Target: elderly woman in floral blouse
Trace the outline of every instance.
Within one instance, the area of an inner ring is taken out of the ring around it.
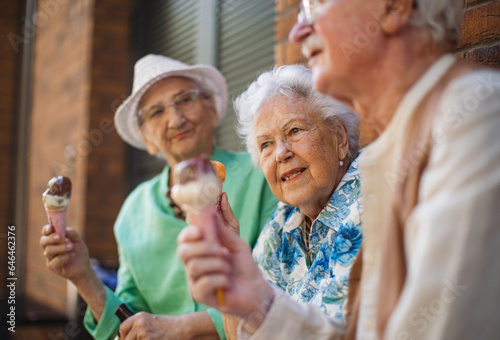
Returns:
[[[303,66],[294,65],[281,67],[261,75],[235,102],[240,125],[240,132],[255,163],[259,164],[275,196],[281,201],[265,227],[253,251],[254,263],[249,249],[235,233],[225,228],[221,228],[221,247],[203,241],[201,233],[195,226],[186,227],[179,237],[179,254],[187,269],[193,297],[198,301],[242,318],[240,335],[249,329],[251,334],[263,321],[268,310],[281,303],[307,303],[316,306],[315,313],[328,318],[341,329],[344,325],[343,306],[346,299],[349,272],[362,240],[360,192],[360,177],[356,158],[358,154],[359,122],[356,114],[334,100],[320,94],[313,89],[310,71]],[[222,209],[226,221],[235,226],[238,221],[228,216],[230,209],[227,205]],[[215,290],[223,288],[225,299],[223,306],[218,304]],[[234,325],[225,324],[226,330],[234,331]]]

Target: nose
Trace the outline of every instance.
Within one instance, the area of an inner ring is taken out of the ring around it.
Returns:
[[[312,33],[312,25],[307,24],[305,20],[305,19],[301,20],[298,20],[292,28],[289,34],[289,41],[290,41],[294,43],[303,43],[306,38]]]
[[[279,162],[283,162],[287,160],[293,156],[293,152],[290,150],[290,146],[288,142],[288,141],[283,140],[279,140],[277,143],[276,156],[276,161]]]
[[[171,112],[168,112],[165,116],[169,117],[167,119],[167,125],[169,129],[176,129],[180,127],[185,123],[186,119],[182,113],[173,106],[166,108]]]

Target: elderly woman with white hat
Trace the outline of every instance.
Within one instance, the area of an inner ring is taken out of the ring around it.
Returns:
[[[43,228],[40,242],[47,257],[47,266],[57,274],[73,282],[89,307],[84,322],[90,333],[97,339],[113,338],[119,330],[123,339],[143,338],[188,339],[199,337],[216,339],[225,337],[220,313],[197,303],[191,298],[186,281],[184,269],[176,254],[176,237],[185,225],[183,212],[166,194],[171,186],[171,168],[185,159],[206,154],[225,165],[227,173],[223,188],[235,215],[242,223],[241,235],[250,246],[254,245],[262,227],[277,203],[268,186],[262,173],[251,164],[250,156],[246,153],[227,152],[214,146],[214,131],[226,112],[227,100],[227,88],[223,76],[213,67],[202,65],[190,66],[163,56],[149,55],[135,63],[133,92],[116,111],[115,122],[119,134],[128,144],[164,158],[168,163],[162,173],[137,187],[126,199],[114,226],[120,262],[116,292],[112,291],[103,285],[90,265],[87,248],[76,231],[68,227],[65,244],[60,245],[58,236],[48,225]],[[113,312],[123,302],[136,314],[121,324]]]

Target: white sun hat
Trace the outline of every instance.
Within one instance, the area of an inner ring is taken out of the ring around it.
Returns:
[[[204,91],[213,96],[215,105],[220,123],[226,112],[228,97],[227,86],[223,75],[214,67],[207,65],[197,65],[191,66],[170,58],[163,56],[150,54],[137,61],[134,67],[134,76],[132,93],[120,106],[115,113],[114,120],[117,131],[124,141],[137,148],[145,150],[146,149],[140,129],[137,117],[138,105],[142,97],[151,86],[161,80],[168,77],[178,76],[192,79]]]

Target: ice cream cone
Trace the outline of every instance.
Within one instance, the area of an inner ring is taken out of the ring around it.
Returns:
[[[50,225],[53,226],[55,232],[61,236],[61,240],[64,240],[66,228],[66,217],[67,207],[69,203],[71,194],[71,183],[70,178],[59,176],[53,178],[49,181],[47,190],[43,194],[43,199],[45,208]]]
[[[65,237],[66,225],[66,218],[67,214],[65,209],[61,211],[54,211],[52,212],[46,211],[48,219],[50,224],[54,229],[57,234],[60,235],[62,241]]]
[[[172,198],[176,203],[180,205],[185,212],[190,223],[197,226],[202,230],[205,240],[216,243],[219,243],[218,228],[220,224],[220,198],[222,191],[222,184],[225,178],[225,167],[221,162],[211,163],[207,157],[200,157],[187,160],[177,164],[174,170],[174,180],[175,184],[172,188]],[[217,289],[216,292],[218,302],[220,306],[224,306],[224,297],[222,289]]]

